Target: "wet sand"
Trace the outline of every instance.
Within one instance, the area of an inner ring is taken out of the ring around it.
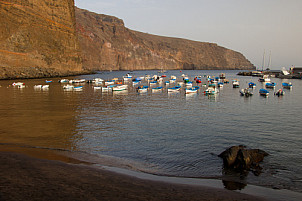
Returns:
[[[116,173],[85,164],[72,164],[54,160],[40,159],[18,153],[6,152],[0,152],[0,200],[8,201],[13,200],[79,200],[160,200],[207,200],[211,201],[218,200],[226,201],[235,200],[264,200],[264,199],[232,191],[207,187],[184,185],[144,180],[129,176]]]

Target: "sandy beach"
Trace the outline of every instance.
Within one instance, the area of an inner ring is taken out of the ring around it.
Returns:
[[[115,173],[88,165],[78,164],[71,164],[59,161],[40,159],[18,153],[6,152],[0,152],[0,190],[0,200],[10,201],[11,200],[105,200],[214,200],[265,200],[260,198],[240,193],[222,189],[217,189],[206,187],[200,187],[142,180],[134,177]]]

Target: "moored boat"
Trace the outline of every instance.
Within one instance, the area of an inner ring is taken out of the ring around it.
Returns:
[[[157,88],[152,88],[152,92],[161,92],[163,88],[164,87],[155,87]]]
[[[214,87],[208,87],[204,92],[205,95],[213,95],[218,93],[219,91]]]
[[[278,90],[278,91],[274,93],[274,95],[278,96],[282,96],[286,93],[281,89]]]
[[[269,75],[263,75],[260,79],[259,77],[259,82],[270,82],[271,81],[269,77]]]
[[[282,83],[282,87],[288,89],[292,89],[292,85],[293,86],[291,82],[287,83]]]
[[[275,88],[276,84],[274,83],[267,83],[265,84],[266,88]]]
[[[188,94],[193,93],[197,93],[199,88],[198,86],[193,86],[195,87],[187,88],[185,89],[185,93]]]
[[[239,88],[239,81],[237,80],[233,80],[232,82],[233,88]]]
[[[241,96],[245,96],[248,97],[253,95],[253,92],[248,89],[250,88],[244,88],[246,89],[242,89],[239,91]]]
[[[129,85],[117,85],[113,87],[112,86],[112,91],[122,91],[127,90],[127,86]]]
[[[168,88],[168,92],[176,92],[181,90],[181,87],[179,86],[174,86],[176,87]]]
[[[140,93],[146,93],[147,92],[149,87],[147,86],[141,86],[137,87],[137,92]]]
[[[255,88],[256,86],[256,84],[252,82],[250,82],[249,84],[248,82],[249,88]]]
[[[269,91],[265,89],[260,89],[259,92],[260,95],[264,96],[268,96],[269,95]]]

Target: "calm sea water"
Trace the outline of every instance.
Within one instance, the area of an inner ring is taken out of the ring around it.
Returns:
[[[272,89],[268,98],[261,97],[258,92],[263,86],[256,77],[245,77],[237,76],[237,71],[224,71],[228,80],[240,79],[240,88],[248,88],[248,82],[252,81],[257,84],[252,97],[241,97],[238,89],[234,89],[231,84],[225,84],[218,95],[209,97],[202,94],[205,89],[201,87],[199,94],[187,95],[183,92],[168,94],[165,85],[163,93],[154,93],[138,94],[130,81],[128,91],[116,93],[103,93],[98,90],[94,90],[92,84],[82,84],[83,91],[63,91],[63,84],[58,83],[58,79],[52,79],[49,90],[34,90],[34,84],[45,84],[45,79],[28,80],[0,81],[0,112],[0,143],[44,148],[49,149],[61,149],[73,152],[83,152],[89,154],[104,155],[127,161],[130,166],[136,164],[138,170],[160,175],[203,178],[207,177],[220,178],[259,185],[302,192],[302,165],[301,149],[302,141],[301,122],[302,80],[283,80],[275,78],[271,78],[277,85],[276,89],[281,88],[281,83],[288,81],[293,82],[293,90],[286,90],[284,97],[275,97]],[[229,147],[235,145],[245,145],[251,148],[258,148],[264,150],[270,154],[262,164],[264,173],[257,177],[251,173],[244,177],[236,175],[224,175],[222,169],[222,160],[216,156]],[[218,76],[222,71],[168,71],[167,78],[174,74],[180,80],[183,73],[192,78],[198,75]],[[80,76],[75,78],[92,79],[98,77],[105,79],[120,78],[128,72],[104,72],[99,74]],[[155,75],[157,71],[134,71],[134,76]],[[15,81],[23,81],[27,86],[22,89],[10,86]],[[207,83],[204,77],[202,83]]]

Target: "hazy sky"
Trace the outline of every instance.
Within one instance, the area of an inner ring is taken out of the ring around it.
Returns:
[[[302,66],[302,0],[75,0],[77,6],[97,13],[115,16],[123,20],[126,27],[134,30],[152,34],[166,36],[182,38],[204,42],[212,42],[224,47],[240,52],[258,68],[262,68],[263,54],[265,49],[266,55],[266,61],[265,68],[267,67],[271,51],[271,69],[281,69],[281,67],[289,68],[291,65]]]

